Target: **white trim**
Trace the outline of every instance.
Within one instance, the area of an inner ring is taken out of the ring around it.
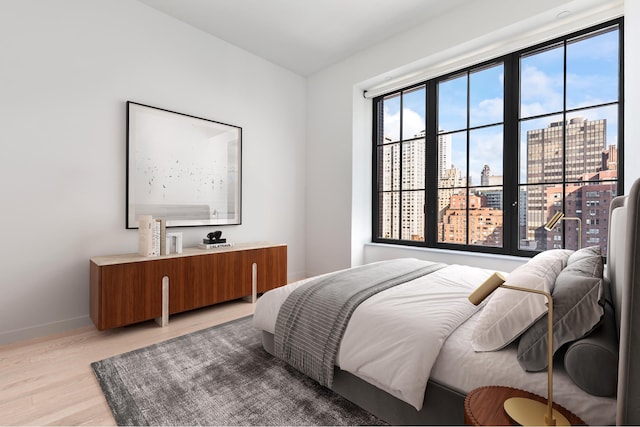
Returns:
[[[0,333],[0,345],[3,345],[27,340],[59,333],[67,332],[71,330],[85,327],[93,325],[88,315],[69,319],[53,322],[38,325],[19,329],[12,330]]]
[[[602,0],[575,0],[572,4],[551,10],[522,22],[518,22],[478,38],[440,52],[388,73],[370,81],[370,86],[362,85],[364,98],[371,98],[388,93],[452,72],[477,64],[592,26],[624,16],[624,0],[614,0],[603,4]],[[567,9],[573,10],[570,15],[561,19],[554,16]],[[399,76],[390,78],[391,74]]]

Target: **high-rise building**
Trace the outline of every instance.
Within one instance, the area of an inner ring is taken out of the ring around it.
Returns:
[[[481,172],[481,181],[480,185],[482,186],[486,186],[490,185],[489,182],[489,178],[491,174],[491,171],[489,165],[485,164],[482,171]]]
[[[525,188],[520,188],[518,195],[518,204],[519,208],[518,213],[518,232],[520,237],[519,242],[519,247],[524,250],[536,250],[538,246],[537,241],[524,238],[522,236],[527,236],[527,192]]]
[[[410,240],[424,240],[424,235],[425,143],[425,131],[421,131],[411,139],[397,144],[390,144],[390,140],[386,141],[386,145],[381,148],[378,160],[381,164],[377,169],[382,172],[381,182],[386,190],[402,190],[402,196],[398,193],[384,193],[379,201],[381,210],[379,229],[383,238]],[[446,190],[440,190],[439,201],[441,211],[447,206],[454,187],[462,187],[464,183],[459,170],[455,169],[451,163],[451,135],[442,135],[438,135],[438,153],[439,185],[444,186]]]
[[[477,189],[477,193],[486,197],[486,206],[492,208],[502,210],[503,208],[503,177],[500,175],[492,175],[490,165],[485,164],[481,172],[481,184],[482,188]]]
[[[389,239],[399,239],[398,229],[400,210],[400,203],[398,194],[389,190],[397,190],[400,184],[399,151],[399,144],[390,144],[382,147],[379,151],[378,162],[382,164],[377,169],[382,172],[379,181],[386,192],[381,193],[379,202],[382,213],[379,217],[381,222],[379,226],[381,237]]]
[[[618,158],[618,150],[616,145],[611,145],[602,153],[602,160],[603,170],[617,170]]]
[[[402,208],[401,235],[401,240],[416,240],[420,241],[424,240],[424,219],[425,159],[425,132],[415,135],[416,139],[402,143],[402,187],[403,191],[401,204]]]
[[[444,214],[445,209],[449,206],[451,196],[458,193],[465,184],[460,170],[451,165],[439,179],[438,198],[438,210],[440,217]]]
[[[442,134],[440,130],[438,137],[438,177],[441,178],[445,177],[447,170],[451,169],[452,165],[452,134]]]
[[[548,217],[548,207],[551,203],[547,198],[546,183],[552,183],[566,181],[579,181],[583,176],[595,173],[603,169],[603,155],[606,143],[606,119],[592,120],[576,117],[564,122],[552,122],[546,128],[527,131],[527,184],[541,184],[527,186],[527,201],[526,205],[527,219],[527,240],[536,240],[536,230],[539,238],[539,229],[545,224]],[[566,132],[566,141],[563,139]]]
[[[419,240],[424,240],[424,200],[425,178],[425,140],[423,131],[410,140],[397,143],[389,143],[381,148],[378,160],[382,165],[377,168],[382,174],[379,180],[387,192],[383,193],[379,202],[381,210],[379,229],[380,237],[388,239]]]

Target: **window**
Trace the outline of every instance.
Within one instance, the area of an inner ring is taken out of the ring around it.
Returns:
[[[374,99],[374,173],[373,240],[379,242],[529,256],[534,252],[559,247],[576,249],[579,241],[576,217],[589,221],[590,227],[581,229],[582,241],[589,235],[607,236],[606,208],[621,186],[623,132],[619,122],[623,113],[622,94],[622,23],[620,19],[424,82]],[[565,212],[565,218],[550,233],[544,230],[544,223],[557,211]]]

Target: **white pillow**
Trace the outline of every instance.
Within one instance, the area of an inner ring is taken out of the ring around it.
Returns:
[[[543,295],[520,291],[499,288],[494,291],[481,313],[472,336],[472,345],[475,351],[493,351],[501,349],[517,338],[547,312],[546,299]],[[505,285],[541,290],[551,293],[557,276],[567,264],[567,260],[574,251],[561,249],[554,249],[539,253],[528,262],[514,270],[506,279]]]

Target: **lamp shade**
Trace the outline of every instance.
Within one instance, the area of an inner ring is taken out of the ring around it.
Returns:
[[[506,279],[502,274],[498,272],[494,272],[468,297],[469,301],[475,305],[478,305],[487,298],[490,294],[504,283]]]
[[[558,211],[551,217],[545,225],[544,228],[547,231],[551,231],[560,220],[564,217],[564,213],[559,211]]]

